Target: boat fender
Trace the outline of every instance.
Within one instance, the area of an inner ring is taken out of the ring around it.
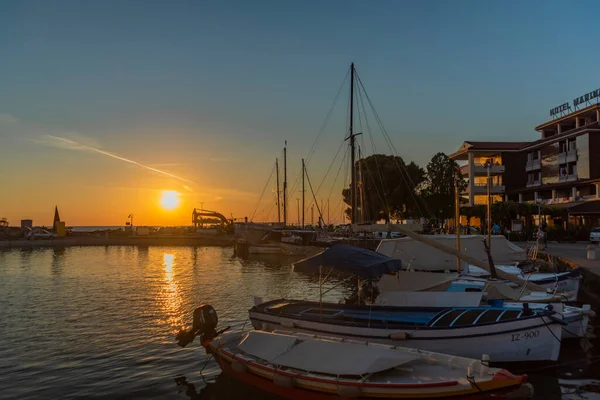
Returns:
[[[489,370],[490,359],[489,355],[485,354],[482,357],[480,364],[479,369],[480,376],[484,376],[488,374]]]
[[[294,378],[290,376],[282,375],[274,371],[273,376],[273,383],[278,386],[286,388],[291,388],[295,387],[296,383]]]
[[[591,306],[588,304],[582,306],[581,313],[583,315],[591,317],[589,318],[593,318],[597,315],[596,314],[592,309],[591,311]]]
[[[361,396],[362,395],[362,391],[361,387],[357,386],[353,386],[341,385],[343,386],[338,386],[337,391],[337,393],[340,397],[345,398],[357,398]]]
[[[231,364],[232,370],[238,373],[246,373],[248,369],[247,364],[237,359],[233,359]]]
[[[282,320],[280,324],[283,327],[289,328],[293,328],[295,327],[295,323],[293,321],[283,320]]]
[[[410,338],[410,336],[408,332],[395,332],[391,334],[390,335],[390,339],[395,340],[406,340]]]

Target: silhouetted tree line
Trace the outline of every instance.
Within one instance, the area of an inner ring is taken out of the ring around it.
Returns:
[[[465,185],[458,164],[443,153],[436,153],[424,169],[413,162],[406,164],[401,157],[377,154],[361,159],[357,162],[358,200],[358,208],[364,208],[361,213],[365,222],[384,220],[388,222],[401,219],[426,217],[427,218],[446,219],[454,216],[454,187],[455,175],[458,171],[461,186]],[[351,205],[351,188],[345,188],[342,193],[345,204]],[[350,216],[351,208],[346,208],[346,214]]]

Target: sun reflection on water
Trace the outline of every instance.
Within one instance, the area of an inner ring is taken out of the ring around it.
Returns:
[[[177,265],[175,261],[175,255],[170,253],[163,253],[164,278],[165,284],[163,288],[163,292],[160,301],[162,302],[165,313],[166,320],[165,322],[172,327],[175,328],[181,327],[183,323],[182,307],[182,301],[177,284],[174,279],[176,273],[175,268]]]

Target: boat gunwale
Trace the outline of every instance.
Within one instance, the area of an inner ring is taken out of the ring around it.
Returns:
[[[533,329],[545,327],[549,329],[554,325],[562,326],[558,321],[552,321],[546,322],[540,324],[508,330],[465,335],[463,334],[459,336],[423,337],[411,337],[407,340],[451,340],[482,337],[492,336],[511,333],[521,331],[525,329]],[[333,335],[341,335],[345,337],[352,337],[370,339],[375,341],[383,339],[390,339],[391,333],[397,333],[394,329],[380,328],[371,326],[363,328],[368,329],[395,331],[384,336],[361,335],[350,333],[340,333],[312,328],[308,328],[298,327],[307,331]],[[275,324],[282,326],[280,322],[277,322],[250,317],[250,320],[260,321],[262,323]],[[437,329],[439,330],[450,329],[465,329],[484,326],[483,324],[482,325],[442,328]],[[308,322],[321,323],[325,325],[333,325],[328,323],[319,321],[306,321]],[[434,330],[434,328],[429,329],[416,329],[413,331],[421,331]],[[283,317],[290,319],[289,317]]]
[[[442,381],[433,383],[424,383],[420,384],[416,383],[379,383],[359,382],[346,378],[343,380],[336,379],[335,376],[317,372],[305,371],[304,372],[315,375],[332,376],[328,379],[299,374],[278,369],[276,365],[269,362],[270,367],[257,362],[258,358],[254,357],[250,360],[245,359],[234,353],[221,347],[213,346],[216,351],[221,353],[225,356],[248,365],[272,373],[304,380],[329,384],[335,384],[339,386],[365,387],[395,389],[393,388],[406,389],[443,387],[448,387],[461,385],[459,381],[455,380]],[[480,383],[492,381],[495,374],[502,371],[510,372],[500,368],[496,368],[494,375],[488,376],[490,379],[483,379],[475,383]],[[527,378],[523,375],[519,376],[515,375],[514,380],[522,383]],[[441,360],[438,365],[445,365]],[[357,379],[361,377],[357,374]]]
[[[426,324],[419,325],[417,324],[401,323],[393,324],[379,323],[375,321],[362,324],[356,322],[333,320],[323,320],[300,314],[288,314],[271,312],[266,309],[269,305],[274,305],[278,303],[291,303],[295,305],[299,305],[304,304],[318,307],[319,303],[315,302],[294,300],[279,299],[253,306],[249,311],[249,313],[253,312],[261,314],[291,319],[296,319],[311,322],[315,322],[324,323],[332,325],[354,327],[363,327],[364,324],[366,328],[381,329],[398,329],[431,330],[461,329],[494,325],[524,321],[536,318],[550,317],[549,316],[557,313],[553,311],[532,309],[533,314],[528,316],[522,316],[515,318],[501,321],[497,319],[491,322],[457,326],[434,326],[438,319],[449,312],[462,309],[466,310],[483,308],[485,307],[418,307],[423,311],[432,311],[441,310]],[[482,315],[491,310],[503,310],[503,312],[510,310],[522,310],[522,309],[511,307],[490,307],[482,311]],[[387,309],[391,311],[402,311],[397,308],[411,309],[409,307],[378,306],[373,306],[383,311]],[[335,308],[348,309],[352,309],[352,306],[341,304],[335,304]],[[546,323],[539,326],[546,326],[559,322],[552,320]]]

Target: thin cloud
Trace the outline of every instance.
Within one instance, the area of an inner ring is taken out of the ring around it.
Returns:
[[[89,151],[104,155],[111,158],[132,164],[137,166],[154,172],[166,176],[185,182],[196,184],[195,182],[165,171],[142,164],[134,160],[119,156],[115,154],[104,151],[94,147],[82,144],[72,140],[57,136],[51,135],[46,136],[65,145],[69,148],[73,150],[82,150]]]

